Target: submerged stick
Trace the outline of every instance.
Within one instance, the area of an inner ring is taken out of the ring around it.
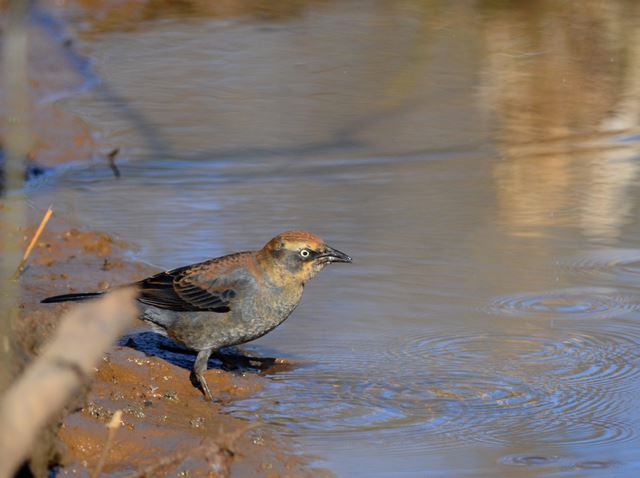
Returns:
[[[10,478],[29,455],[38,435],[47,422],[62,410],[84,381],[93,375],[103,354],[130,325],[137,315],[137,309],[134,303],[135,289],[125,288],[109,293],[103,298],[77,306],[64,316],[52,340],[0,399],[0,478]]]
[[[119,148],[115,148],[117,149],[112,150],[107,156],[109,163],[111,169],[116,179],[120,178],[121,174],[115,162],[116,157],[119,152]]]
[[[49,207],[40,223],[40,224],[28,246],[15,272],[12,277],[13,280],[17,280],[22,274],[26,268],[26,264],[32,251],[43,232],[47,224],[53,213],[52,206]]]

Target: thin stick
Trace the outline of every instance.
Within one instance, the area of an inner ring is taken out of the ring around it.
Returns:
[[[119,427],[121,426],[122,410],[117,410],[113,415],[110,421],[107,425],[108,430],[108,434],[107,439],[98,463],[94,471],[91,475],[91,478],[98,478],[102,472],[105,463],[116,433]]]
[[[52,206],[49,207],[40,223],[40,224],[27,248],[15,272],[12,277],[13,281],[14,280],[18,279],[22,274],[26,268],[26,264],[32,251],[43,232],[49,220],[53,213]]]
[[[93,374],[103,354],[130,325],[137,315],[137,309],[134,302],[136,291],[127,288],[109,293],[103,298],[80,305],[72,309],[65,315],[51,340],[43,349],[39,356],[30,363],[22,374],[0,398],[0,478],[13,477],[18,467],[28,456],[41,430],[48,421],[62,410],[64,406],[77,391],[79,386]]]

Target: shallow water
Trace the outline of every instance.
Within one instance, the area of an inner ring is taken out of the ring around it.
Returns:
[[[233,251],[258,247],[276,233],[291,228],[307,228],[354,257],[353,265],[335,265],[310,284],[300,307],[282,327],[246,348],[254,353],[295,358],[309,364],[269,376],[270,384],[257,398],[233,403],[231,412],[238,416],[255,415],[279,425],[339,476],[637,476],[640,417],[640,227],[638,216],[639,84],[640,10],[629,2],[529,2],[526,7],[498,3],[380,2],[294,2],[278,11],[210,11],[195,2],[187,12],[157,6],[139,18],[104,15],[80,30],[81,48],[96,59],[95,69],[102,82],[90,91],[60,101],[60,106],[89,120],[106,144],[121,148],[119,181],[101,158],[66,167],[32,184],[35,207],[53,206],[90,227],[108,231],[140,246],[138,257],[166,269]]]

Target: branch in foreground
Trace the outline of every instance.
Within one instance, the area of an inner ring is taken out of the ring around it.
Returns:
[[[132,289],[121,289],[108,294],[104,298],[86,303],[72,309],[62,320],[51,342],[8,390],[0,402],[0,478],[10,478],[29,454],[40,430],[55,414],[59,413],[83,382],[92,375],[102,356],[132,323],[138,313],[134,301],[136,291]]]

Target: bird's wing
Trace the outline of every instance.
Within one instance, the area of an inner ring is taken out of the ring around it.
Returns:
[[[172,270],[154,275],[137,283],[140,288],[139,302],[164,309],[168,309],[176,311],[209,311],[222,313],[230,311],[233,300],[242,289],[246,288],[251,281],[247,268],[251,260],[250,253],[237,253],[201,263]]]

